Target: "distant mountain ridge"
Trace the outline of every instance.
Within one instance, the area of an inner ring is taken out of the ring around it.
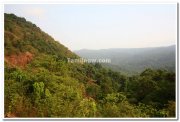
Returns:
[[[117,71],[130,72],[134,74],[134,73],[138,73],[142,71],[147,68],[160,69],[164,69],[172,71],[175,71],[175,45],[170,45],[172,46],[163,47],[159,47],[139,48],[113,48],[109,49],[91,50],[86,49],[78,50],[74,51],[76,54],[82,57],[87,58],[107,58],[111,59],[111,64],[109,64],[103,65]]]

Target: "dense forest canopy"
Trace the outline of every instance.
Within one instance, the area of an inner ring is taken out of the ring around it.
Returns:
[[[40,29],[34,24],[12,14],[4,14],[5,22],[5,82],[5,116],[8,117],[175,117],[175,100],[176,102],[175,93],[175,72],[171,72],[166,70],[156,69],[156,70],[148,68],[136,75],[129,76],[125,75],[120,72],[113,71],[107,68],[102,67],[102,65],[98,63],[93,64],[85,63],[68,63],[66,58],[80,58]]]

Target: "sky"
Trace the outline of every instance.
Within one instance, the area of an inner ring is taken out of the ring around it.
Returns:
[[[35,24],[62,44],[69,48],[70,50],[89,49],[96,49],[119,48],[133,48],[152,47],[167,46],[171,45],[176,44],[177,36],[177,13],[176,4],[5,4],[4,7],[4,13],[13,13],[18,16],[23,17]]]

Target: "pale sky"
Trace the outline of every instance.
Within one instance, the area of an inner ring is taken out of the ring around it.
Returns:
[[[13,13],[18,16],[23,17],[35,24],[62,44],[69,48],[70,50],[89,49],[95,49],[118,48],[129,48],[150,47],[167,46],[172,45],[176,43],[177,29],[177,4],[33,4],[6,4],[4,7],[6,13]]]

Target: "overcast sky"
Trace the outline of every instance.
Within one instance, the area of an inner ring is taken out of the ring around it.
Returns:
[[[28,5],[22,4],[7,4],[3,7],[5,8],[5,13],[13,13],[21,17],[25,17],[29,21],[33,22],[43,30],[53,37],[53,38],[72,50],[87,49],[94,49],[117,48],[127,48],[148,47],[167,46],[172,45],[176,43],[177,25],[177,21],[176,4],[48,4],[35,4],[37,5],[29,4]]]

